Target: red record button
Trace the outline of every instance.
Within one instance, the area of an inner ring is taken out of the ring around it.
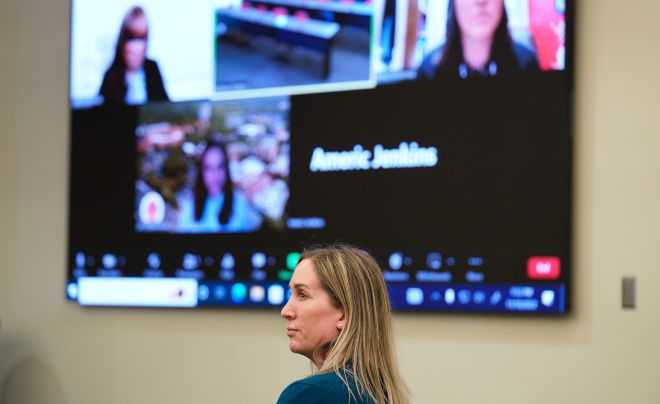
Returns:
[[[527,262],[527,274],[530,279],[557,279],[560,274],[560,261],[559,257],[530,257]]]

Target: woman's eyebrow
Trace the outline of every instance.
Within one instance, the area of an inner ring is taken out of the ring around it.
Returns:
[[[296,289],[302,288],[306,288],[309,289],[309,286],[303,283],[295,283],[297,284],[293,284],[291,288]]]

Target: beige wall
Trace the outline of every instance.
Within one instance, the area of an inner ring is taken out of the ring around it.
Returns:
[[[577,297],[571,317],[559,319],[509,318],[398,314],[396,320],[401,366],[418,403],[660,403],[660,390],[660,180],[660,2],[653,0],[584,0],[579,4],[576,101],[575,286]],[[288,353],[282,323],[274,311],[206,311],[188,312],[157,310],[85,309],[64,301],[68,158],[67,58],[68,25],[68,0],[1,0],[0,9],[0,291],[0,403],[75,403],[273,403],[283,386],[308,370],[305,360]],[[630,274],[638,276],[638,309],[626,312],[620,308],[620,277]]]

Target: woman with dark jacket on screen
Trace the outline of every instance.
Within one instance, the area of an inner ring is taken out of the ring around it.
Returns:
[[[509,75],[524,71],[539,71],[539,65],[535,52],[523,45],[514,41],[509,32],[507,15],[503,0],[449,0],[447,15],[446,42],[428,54],[418,70],[418,79],[432,79],[438,77],[456,77]]]
[[[124,17],[117,42],[115,54],[112,64],[106,72],[99,93],[103,96],[105,104],[118,104],[139,105],[151,101],[165,101],[169,99],[167,95],[157,63],[146,56],[148,33],[148,24],[144,10],[140,7],[132,7]]]
[[[400,374],[396,360],[389,298],[381,270],[372,256],[358,248],[337,244],[305,250],[299,260],[290,282],[291,297],[280,313],[287,321],[287,334],[290,339],[290,351],[306,356],[311,360],[315,370],[313,375],[290,384],[280,395],[278,404],[313,403],[369,403],[408,404],[410,400],[408,390]]]

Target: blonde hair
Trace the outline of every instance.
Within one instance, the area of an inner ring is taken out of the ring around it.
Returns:
[[[303,251],[299,261],[309,259],[312,263],[316,274],[322,285],[331,296],[335,305],[342,308],[345,316],[344,325],[338,337],[314,349],[313,358],[322,365],[315,371],[319,373],[335,372],[348,387],[349,397],[354,397],[353,391],[345,374],[353,376],[357,393],[361,398],[368,395],[375,403],[406,404],[410,402],[409,391],[399,372],[395,353],[390,302],[382,272],[374,258],[363,250],[344,244],[334,244],[327,246],[315,246]]]

